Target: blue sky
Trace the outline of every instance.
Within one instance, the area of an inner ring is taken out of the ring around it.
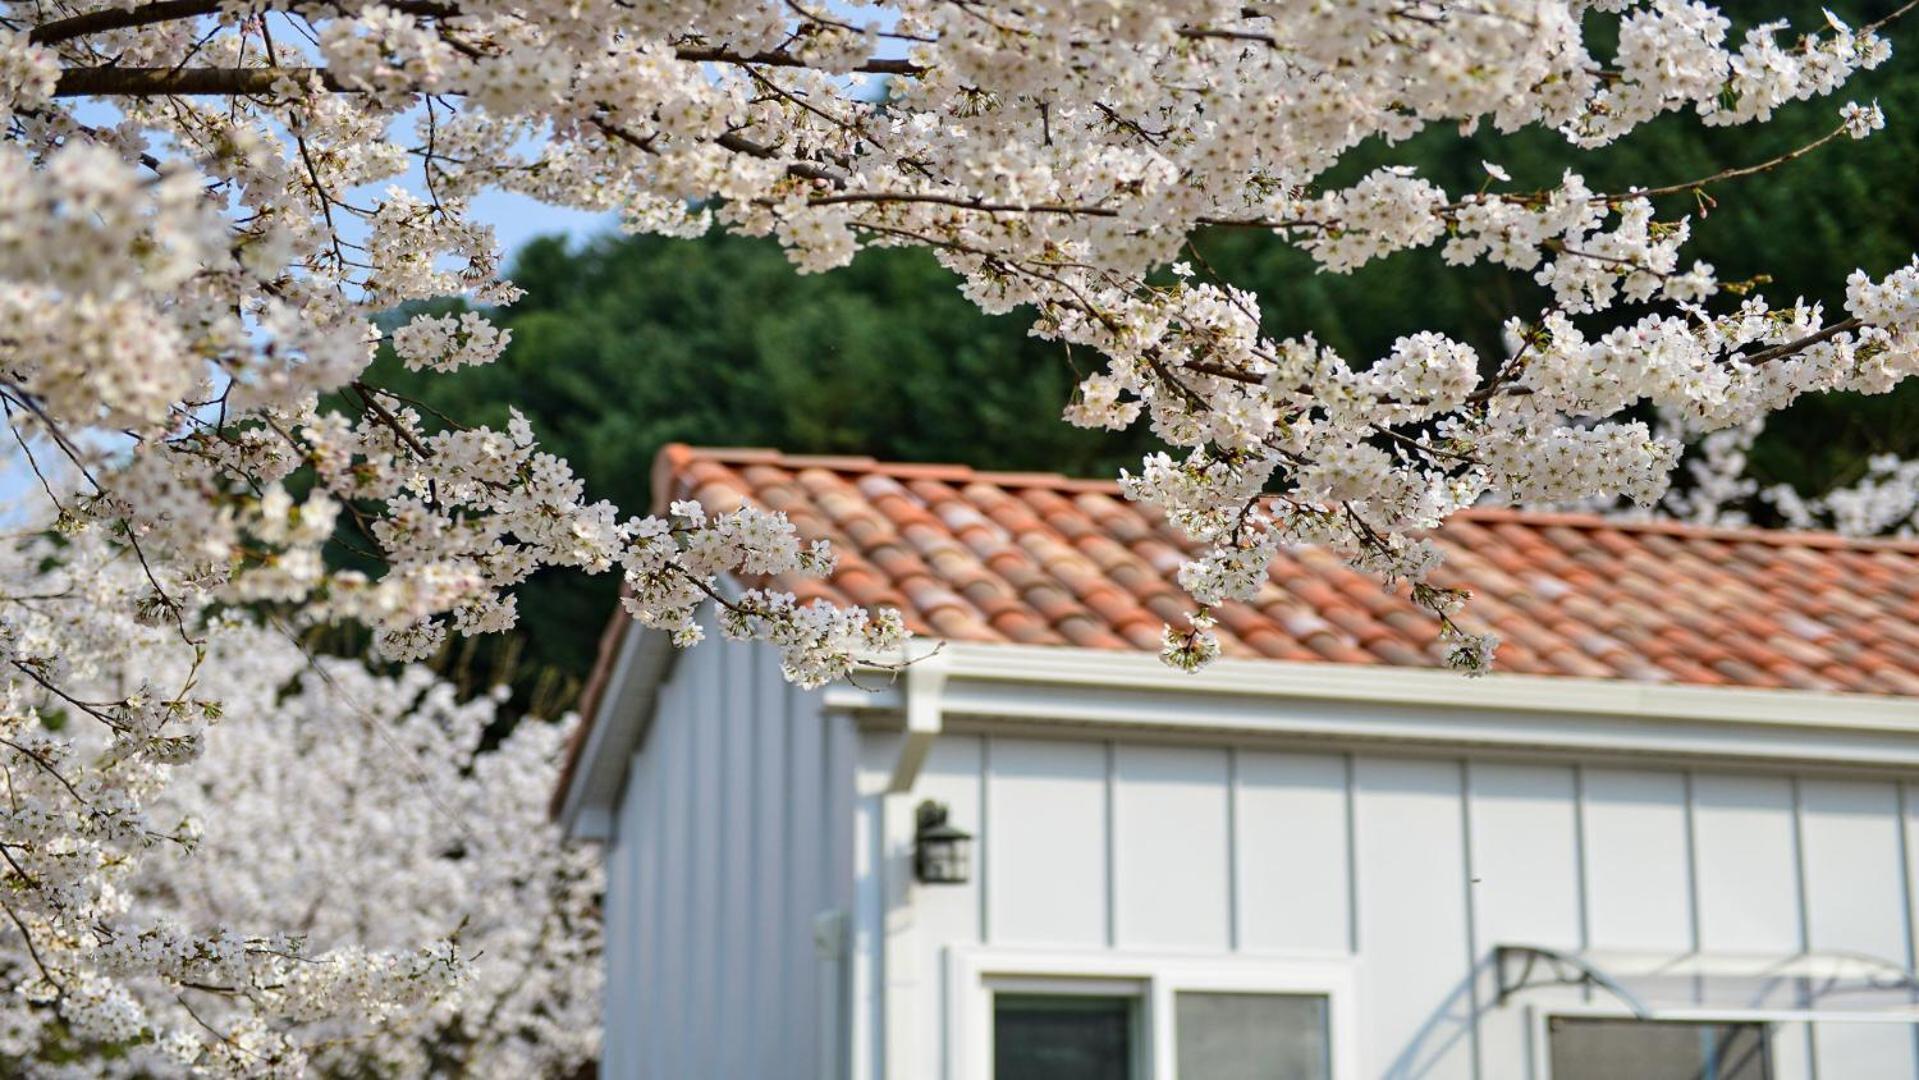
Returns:
[[[527,242],[541,235],[564,234],[576,243],[602,232],[610,232],[617,228],[617,215],[613,213],[592,213],[550,206],[519,194],[490,190],[473,201],[474,219],[493,224],[509,267],[514,253]]]

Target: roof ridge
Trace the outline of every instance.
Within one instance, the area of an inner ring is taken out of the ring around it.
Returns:
[[[1467,508],[1459,515],[1469,521],[1508,521],[1536,527],[1560,526],[1569,528],[1602,529],[1700,539],[1759,543],[1773,546],[1833,549],[1887,550],[1919,554],[1919,539],[1894,537],[1850,537],[1831,532],[1794,529],[1770,529],[1757,526],[1704,525],[1675,520],[1612,518],[1589,512],[1532,510],[1512,507],[1487,506]]]
[[[961,483],[978,482],[1018,488],[1037,488],[1078,493],[1122,494],[1116,480],[1071,477],[1058,472],[979,470],[964,464],[883,461],[867,455],[822,455],[792,454],[765,447],[705,447],[676,442],[663,446],[654,464],[654,490],[658,500],[667,474],[680,472],[696,458],[731,465],[766,464],[798,469],[821,468],[836,472],[887,476],[899,479],[935,479]],[[1489,506],[1464,509],[1458,516],[1467,521],[1504,521],[1534,527],[1555,526],[1763,544],[1774,546],[1825,549],[1883,550],[1919,554],[1919,538],[1875,537],[1861,538],[1814,530],[1770,529],[1754,526],[1702,525],[1682,521],[1610,518],[1589,512],[1536,510]]]

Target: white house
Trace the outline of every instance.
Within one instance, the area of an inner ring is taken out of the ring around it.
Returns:
[[[1165,669],[1153,654],[1162,620],[1185,609],[1171,582],[1180,540],[1103,483],[674,446],[660,456],[655,491],[723,508],[747,498],[787,512],[806,534],[834,539],[844,559],[832,582],[798,587],[841,602],[896,604],[939,649],[904,672],[807,693],[784,684],[771,650],[716,641],[684,654],[619,618],[610,629],[556,811],[573,835],[604,841],[608,871],[605,1075],[616,1078],[1359,1080],[1365,1078],[1840,1080],[1919,1076],[1919,1008],[1912,978],[1919,846],[1919,544],[1619,523],[1575,516],[1473,511],[1440,531],[1450,577],[1476,592],[1469,616],[1502,634],[1501,673],[1473,681],[1434,668],[1431,625],[1400,599],[1311,549],[1286,553],[1258,602],[1221,613],[1229,659],[1194,677]],[[962,882],[916,879],[919,809],[930,801],[974,839]]]

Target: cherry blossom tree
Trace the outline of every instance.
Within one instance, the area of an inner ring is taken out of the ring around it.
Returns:
[[[96,528],[67,541],[41,534],[9,543],[0,590],[7,598],[3,631],[15,670],[0,702],[0,747],[8,754],[0,830],[0,911],[15,932],[0,943],[8,993],[0,1002],[0,1060],[9,1072],[60,1073],[53,1066],[67,1061],[78,1076],[121,1062],[130,1073],[184,1071],[254,1075],[299,1072],[306,1059],[305,1027],[362,1039],[445,1006],[466,978],[466,954],[449,930],[384,951],[349,942],[335,950],[309,949],[288,913],[268,927],[201,921],[191,907],[148,904],[138,881],[146,863],[198,847],[206,822],[191,816],[192,788],[173,783],[205,749],[209,727],[231,713],[237,726],[268,725],[281,714],[280,695],[309,661],[281,631],[235,614],[216,614],[191,595],[179,612],[159,615],[145,601],[152,587],[133,550]],[[200,634],[190,649],[178,648],[175,614]],[[227,821],[257,848],[272,843],[252,828]],[[218,682],[218,699],[201,687]]]
[[[326,1075],[568,1077],[597,1055],[601,974],[598,905],[602,883],[597,852],[565,845],[547,810],[566,728],[536,719],[521,719],[499,745],[481,752],[482,737],[499,725],[498,696],[459,702],[453,686],[417,664],[385,677],[350,659],[307,658],[284,639],[249,634],[274,662],[203,673],[217,686],[297,670],[269,718],[221,723],[207,733],[205,754],[177,774],[147,809],[152,818],[194,823],[191,851],[166,846],[145,857],[130,884],[135,911],[205,929],[227,926],[273,927],[295,934],[316,957],[338,949],[402,951],[435,940],[454,941],[464,964],[459,987],[424,1009],[366,1028],[333,1016],[299,1031]],[[140,996],[174,1029],[196,1027],[174,994],[147,981]],[[212,1020],[232,1010],[216,995],[197,1005]]]
[[[357,659],[314,655],[273,620],[242,612],[187,611],[202,640],[184,654],[170,618],[133,616],[151,586],[132,549],[96,527],[68,539],[32,533],[7,545],[7,635],[23,655],[57,655],[65,687],[40,682],[52,665],[26,662],[0,711],[0,748],[11,754],[0,831],[0,908],[17,934],[0,935],[0,1073],[37,1076],[296,1075],[313,1064],[329,1075],[570,1076],[597,1052],[600,871],[593,851],[567,847],[546,813],[566,727],[526,717],[489,749],[505,691],[461,702],[452,685],[417,663],[379,674]]]
[[[1168,446],[1123,483],[1206,545],[1179,575],[1198,608],[1166,636],[1168,662],[1195,668],[1216,653],[1206,607],[1254,592],[1280,544],[1324,543],[1430,609],[1458,667],[1483,671],[1495,645],[1459,614],[1467,598],[1429,582],[1438,555],[1419,533],[1474,503],[1662,498],[1678,442],[1633,415],[1656,406],[1686,439],[1747,425],[1811,392],[1888,390],[1912,372],[1919,336],[1919,265],[1846,282],[1843,309],[1763,296],[1762,281],[1725,282],[1683,252],[1703,209],[1757,171],[1799,166],[1886,123],[1878,108],[1840,93],[1853,73],[1888,61],[1887,23],[1761,23],[1738,33],[1716,7],[1682,0],[1349,0],[1313,3],[906,0],[882,8],[822,3],[442,0],[39,0],[6,4],[0,39],[0,342],[0,401],[52,522],[111,586],[59,566],[41,542],[21,545],[4,571],[5,769],[18,792],[1,835],[14,925],[28,949],[27,996],[91,1039],[164,1041],[181,1059],[301,1061],[294,1028],[324,1003],[382,1016],[431,1011],[463,976],[458,943],[319,964],[281,939],[136,929],[119,880],[136,852],[189,839],[141,814],[219,714],[276,712],[237,683],[200,678],[228,635],[293,637],[333,621],[367,625],[383,658],[415,660],[455,635],[513,626],[514,586],[540,567],[622,573],[632,616],[691,645],[699,606],[717,603],[724,632],[781,648],[789,678],[815,686],[900,643],[898,616],[812,605],[740,582],[831,565],[776,512],[678,506],[653,518],[598,502],[521,420],[498,431],[439,416],[366,378],[383,341],[411,368],[446,372],[495,359],[508,341],[483,312],[417,316],[385,334],[378,316],[409,300],[460,296],[482,309],[515,298],[475,198],[492,189],[621,216],[626,228],[682,236],[717,228],[779,238],[800,271],[831,270],[870,246],[930,248],[984,310],[1034,309],[1036,329],[1085,374],[1065,419],[1094,428],[1147,424]],[[1186,240],[1198,227],[1259,230],[1337,274],[1415,247],[1527,276],[1551,292],[1548,307],[1506,326],[1509,350],[1491,357],[1435,333],[1409,333],[1381,357],[1338,356],[1304,328],[1262,325],[1259,297],[1214,276]],[[1576,172],[1577,154],[1673,112],[1711,126],[1763,123],[1785,104],[1826,97],[1832,130],[1804,147],[1708,176],[1652,177],[1631,190],[1596,190]],[[1347,185],[1326,180],[1356,146],[1396,143],[1429,128],[1557,131],[1569,169],[1549,188],[1518,188],[1494,160],[1476,191],[1449,191],[1403,167],[1381,167]],[[127,979],[223,987],[243,1029],[165,1024],[133,1007]]]
[[[1792,529],[1827,531],[1850,537],[1919,536],[1919,461],[1892,454],[1874,454],[1863,463],[1864,472],[1855,481],[1808,493],[1785,483],[1762,484],[1750,475],[1748,455],[1764,430],[1764,420],[1753,420],[1739,426],[1717,430],[1697,440],[1682,466],[1690,485],[1670,490],[1655,508],[1629,508],[1607,505],[1592,507],[1625,518],[1665,517],[1707,526],[1746,526],[1752,523],[1754,511],[1765,508]],[[1676,440],[1684,436],[1669,421],[1660,428]]]

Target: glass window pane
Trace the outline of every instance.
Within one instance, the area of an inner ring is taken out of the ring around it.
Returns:
[[[1327,1000],[1324,996],[1241,993],[1181,992],[1176,994],[1176,1053],[1180,1080],[1330,1080],[1330,1068]]]
[[[1626,1076],[1650,1080],[1770,1080],[1771,1074],[1765,1025],[1757,1023],[1708,1023],[1600,1018],[1554,1017],[1548,1022],[1552,1080],[1612,1080]]]
[[[1125,1080],[1132,1075],[1132,1041],[1134,998],[1081,995],[999,994],[995,994],[994,1039],[994,1080]]]

